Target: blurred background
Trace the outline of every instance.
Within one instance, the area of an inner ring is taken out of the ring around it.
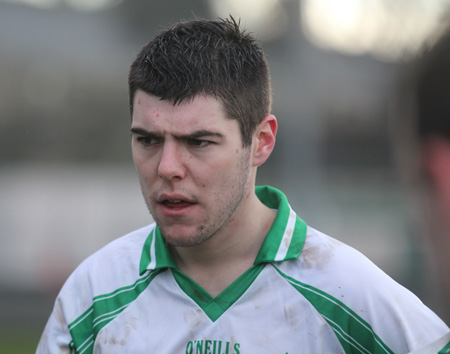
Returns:
[[[447,0],[83,0],[0,0],[0,353],[33,353],[62,282],[83,259],[110,241],[151,221],[141,196],[137,178],[131,158],[127,82],[128,68],[140,48],[157,33],[174,22],[195,17],[213,19],[231,14],[262,41],[272,73],[274,97],[273,111],[280,125],[275,153],[259,171],[258,184],[272,184],[287,194],[294,209],[312,226],[360,250],[392,277],[416,293],[426,304],[439,314],[443,301],[434,287],[434,281],[410,208],[408,193],[400,180],[392,145],[392,114],[399,83],[408,64],[421,49],[431,44],[442,28],[450,4]]]

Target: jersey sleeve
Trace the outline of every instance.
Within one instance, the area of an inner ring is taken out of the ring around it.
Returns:
[[[121,286],[133,283],[139,274],[139,262],[144,242],[154,224],[152,224],[114,240],[84,260],[67,279],[55,301],[54,307],[44,330],[37,348],[36,354],[77,353],[71,331],[82,320],[90,314],[94,301],[95,296],[112,292]]]
[[[89,269],[95,267],[94,257],[91,256],[79,265],[66,281],[57,297],[51,314],[42,335],[37,348],[36,354],[68,353],[73,354],[77,353],[73,345],[73,340],[69,329],[69,325],[92,305],[93,294],[92,289],[92,281]]]
[[[441,354],[450,353],[450,332],[444,336],[428,345],[428,346],[415,350],[409,353],[410,354]]]
[[[61,304],[61,300],[58,298],[55,303],[53,310],[48,320],[45,328],[38,345],[36,354],[67,353],[77,353],[71,347],[72,339],[68,328],[68,324],[63,313],[63,308]]]

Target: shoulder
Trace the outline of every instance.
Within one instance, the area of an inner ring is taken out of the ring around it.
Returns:
[[[448,330],[447,326],[410,291],[398,283],[384,272],[359,251],[308,226],[304,247],[300,256],[297,260],[279,265],[282,271],[303,286],[322,295],[324,299],[338,309],[344,308],[346,312],[363,323],[367,323],[394,352],[404,352],[424,345],[444,335]]]
[[[414,308],[418,308],[423,306],[420,300],[411,292],[393,279],[363,254],[354,248],[312,228],[308,227],[305,245],[296,265],[297,275],[307,283],[325,291],[334,297],[346,303],[350,303],[353,308],[360,312],[364,312],[367,308],[368,303],[379,306],[394,308],[400,308],[410,306]]]
[[[154,223],[133,231],[110,242],[99,250],[88,257],[80,264],[79,268],[88,267],[93,263],[106,263],[110,266],[119,263],[128,262],[134,260],[136,255],[141,255],[142,249],[145,242],[150,233],[156,225]],[[138,258],[136,262],[140,262]]]
[[[325,291],[336,298],[345,302],[350,302],[352,306],[363,311],[368,303],[383,305],[383,307],[398,308],[404,308],[409,306],[415,309],[424,307],[421,301],[411,292],[392,278],[363,254],[354,248],[312,228],[308,227],[304,248],[296,264],[292,266],[294,272],[299,278],[312,285]]]
[[[352,308],[359,308],[364,309],[367,302],[387,296],[392,293],[401,294],[406,290],[391,278],[359,251],[342,242],[308,226],[304,246],[299,257],[295,261],[282,263],[279,268],[292,278],[302,283],[324,292],[337,299],[351,304]],[[414,295],[407,295],[414,300]]]
[[[56,299],[53,310],[48,321],[38,347],[37,353],[60,352],[69,352],[69,343],[73,340],[69,330],[70,324],[85,318],[93,311],[92,307],[96,296],[107,294],[132,284],[139,278],[139,264],[143,246],[149,234],[156,225],[152,224],[132,232],[113,241],[83,261],[67,279]]]
[[[382,284],[384,288],[392,286],[397,288],[401,286],[396,282],[363,254],[354,248],[313,228],[308,226],[304,247],[298,260],[298,271],[315,283],[320,284],[326,287],[332,287],[337,284],[344,285],[352,292],[365,287],[374,288],[379,288]]]
[[[127,234],[112,241],[99,250],[88,257],[79,265],[72,275],[72,277],[81,274],[87,273],[93,276],[97,273],[102,273],[105,267],[107,267],[109,273],[119,268],[123,271],[129,268],[138,268],[141,255],[144,244],[151,231],[155,226],[155,224],[150,224]],[[106,274],[100,274],[103,276]]]
[[[84,260],[69,277],[63,286],[56,301],[60,301],[69,322],[83,311],[90,306],[94,297],[100,295],[110,293],[122,287],[130,285],[136,281],[139,277],[139,264],[144,244],[150,232],[155,227],[154,223],[127,234],[111,242]]]
[[[427,354],[448,353],[450,350],[450,332],[444,336],[439,339],[420,349],[415,350],[409,353],[412,354]]]

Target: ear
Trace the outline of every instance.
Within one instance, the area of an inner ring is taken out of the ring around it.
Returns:
[[[268,158],[271,154],[274,148],[276,137],[277,130],[278,126],[276,118],[274,115],[270,114],[264,118],[262,122],[258,125],[255,131],[253,139],[253,166],[259,166],[263,164]]]

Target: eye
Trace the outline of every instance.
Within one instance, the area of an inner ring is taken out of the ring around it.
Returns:
[[[195,147],[205,147],[212,143],[211,142],[206,140],[195,139],[191,139],[190,142],[191,145]]]
[[[159,143],[159,139],[158,139],[154,137],[146,136],[140,136],[139,138],[138,136],[136,140],[139,141],[137,142],[145,146],[149,146],[152,145]]]

